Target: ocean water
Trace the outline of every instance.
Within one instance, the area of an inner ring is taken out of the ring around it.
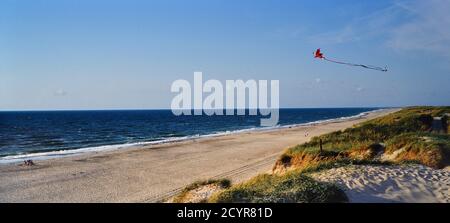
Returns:
[[[86,152],[116,149],[138,145],[173,141],[224,134],[240,131],[256,131],[261,130],[260,123],[260,116],[174,116],[170,110],[120,110],[116,111],[66,111],[0,112],[0,164],[28,159],[41,159],[51,157],[68,155]],[[329,108],[325,109],[280,109],[279,128],[289,126],[357,116],[379,108]]]

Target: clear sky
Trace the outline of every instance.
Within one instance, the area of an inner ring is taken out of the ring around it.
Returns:
[[[180,1],[168,0],[155,1],[31,0],[1,0],[0,5],[0,110],[57,109],[126,109],[169,108],[174,94],[170,92],[170,84],[177,79],[193,80],[193,71],[202,71],[205,79],[280,79],[280,107],[345,107],[368,106],[445,105],[450,105],[450,12],[450,0],[414,0],[394,1],[382,0],[314,1],[222,0]],[[311,58],[315,48],[322,48],[327,57],[388,67],[390,72],[381,72],[327,63]]]

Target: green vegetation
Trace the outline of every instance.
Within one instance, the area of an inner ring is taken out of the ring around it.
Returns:
[[[176,203],[184,203],[188,194],[192,191],[201,187],[209,185],[213,185],[217,186],[222,189],[226,189],[230,187],[231,185],[231,181],[227,179],[209,179],[211,180],[197,181],[185,187],[178,195],[173,198],[173,202]]]
[[[276,175],[262,174],[242,184],[234,186],[229,189],[214,195],[210,198],[210,202],[229,203],[327,203],[348,202],[347,198],[344,192],[334,185],[325,183],[318,182],[307,176],[299,172],[294,171],[283,175]]]
[[[435,168],[442,168],[449,165],[450,151],[450,135],[444,135],[428,133],[422,133],[407,133],[401,134],[392,138],[387,141],[386,146],[386,153],[391,154],[397,151],[401,151],[398,155],[394,160],[398,162],[407,161],[415,161],[422,164]]]
[[[198,188],[202,186],[208,185],[215,184],[221,187],[222,188],[227,188],[231,186],[231,181],[227,179],[208,179],[210,180],[201,181],[197,181],[187,186],[182,190],[185,191],[190,191]]]
[[[433,117],[441,117],[450,112],[450,107],[411,107],[383,117],[368,121],[352,128],[347,129],[343,131],[339,131],[313,138],[310,142],[288,149],[284,155],[279,159],[275,168],[306,168],[311,165],[324,162],[334,162],[343,159],[368,160],[375,159],[379,159],[378,155],[382,153],[391,154],[395,152],[400,152],[389,161],[400,163],[414,161],[435,168],[442,168],[449,164],[450,152],[450,135],[446,134],[432,133]],[[323,143],[324,152],[320,153],[319,151],[320,139]]]

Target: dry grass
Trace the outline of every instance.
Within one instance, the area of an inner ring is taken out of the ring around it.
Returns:
[[[326,183],[318,182],[298,171],[292,171],[282,175],[276,175],[262,174],[244,183],[236,185],[228,189],[213,195],[209,201],[209,202],[220,203],[330,203],[347,202],[348,200],[344,192],[334,185]]]
[[[361,160],[366,160],[375,159],[379,154],[383,152],[384,148],[385,147],[381,144],[375,143],[370,144],[366,143],[355,147],[349,151],[344,154],[346,154],[348,158],[352,159]]]
[[[450,136],[447,134],[437,134],[431,132],[432,128],[433,117],[439,116],[440,117],[450,112],[450,107],[411,107],[389,115],[369,121],[343,131],[339,131],[313,138],[310,142],[290,148],[280,158],[275,165],[273,169],[275,173],[282,173],[292,169],[304,169],[317,164],[333,162],[347,159],[361,161],[368,160],[377,161],[383,153],[392,154],[396,151],[401,150],[392,161],[397,163],[412,162],[416,162],[434,168],[443,168],[450,164]],[[320,140],[322,140],[323,146],[326,151],[322,153],[318,152]]]
[[[441,135],[421,133],[422,134],[412,133],[405,133],[407,134],[402,134],[393,138],[387,142],[386,153],[391,154],[396,151],[401,150],[403,151],[393,160],[397,162],[414,161],[433,168],[442,168],[446,167],[449,163],[450,153],[450,139],[449,135]]]
[[[282,174],[292,169],[302,170],[311,166],[320,164],[321,163],[333,162],[344,158],[344,154],[342,153],[330,151],[325,151],[321,152],[317,151],[304,151],[296,154],[295,155],[285,154],[278,160],[273,168],[273,172],[278,174]]]
[[[199,203],[203,203],[207,201],[208,197],[202,197],[198,198],[197,192],[201,190],[206,191],[210,191],[214,192],[226,189],[230,187],[231,185],[231,181],[227,179],[212,179],[208,180],[202,181],[197,181],[185,187],[179,194],[172,198],[171,202],[176,203],[193,203],[191,202]],[[209,194],[208,192],[205,194]]]

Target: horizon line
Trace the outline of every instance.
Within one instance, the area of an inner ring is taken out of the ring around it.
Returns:
[[[124,109],[118,108],[113,108],[111,109],[0,109],[0,112],[57,112],[62,111],[60,112],[69,111],[153,111],[173,110],[169,108],[122,108]],[[281,107],[278,109],[335,109],[339,109],[364,108],[376,109],[393,108],[399,108],[412,107],[410,106],[344,106],[342,107]],[[258,110],[258,108],[245,108],[245,110]],[[204,110],[215,110],[213,109],[201,109]],[[190,109],[193,110],[199,110],[197,109]],[[237,111],[237,108],[233,109]],[[227,109],[222,109],[225,110]]]

